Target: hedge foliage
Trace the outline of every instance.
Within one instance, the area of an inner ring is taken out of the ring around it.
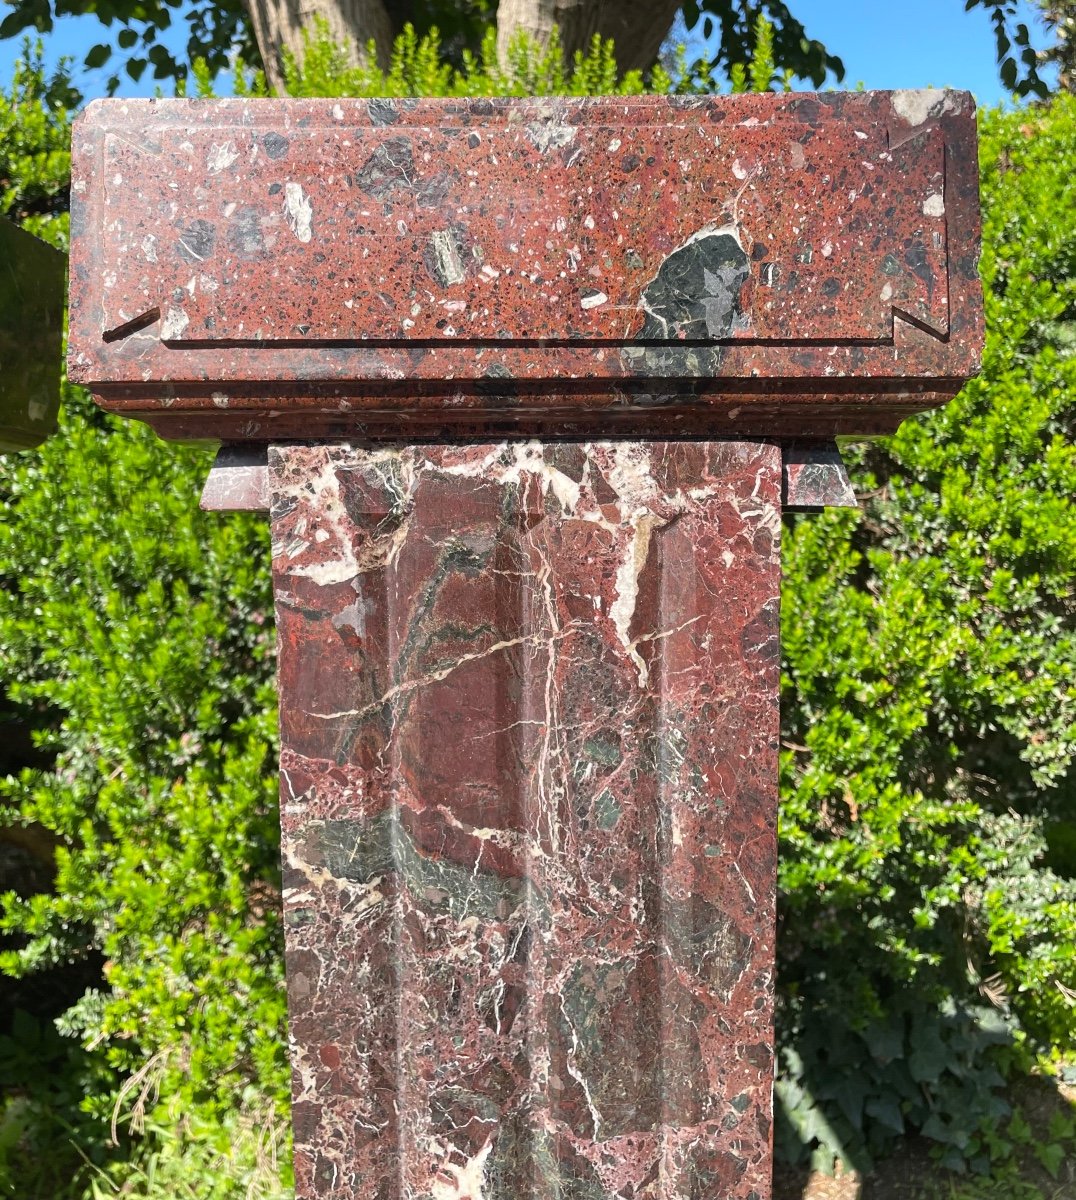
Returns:
[[[785,665],[781,886],[782,1099],[786,1150],[815,1142],[819,1162],[836,1150],[862,1164],[904,1130],[918,1129],[940,1144],[947,1163],[986,1168],[990,1138],[1006,1117],[999,1076],[1032,1048],[1060,1057],[1076,1051],[1076,446],[1076,96],[1031,111],[985,113],[980,125],[988,340],[982,375],[941,411],[905,423],[894,437],[855,454],[860,511],[834,511],[796,523],[786,544],[783,631]]]
[[[940,414],[907,423],[896,437],[854,453],[862,509],[799,520],[788,530],[784,602],[785,700],[780,953],[781,1152],[865,1163],[906,1131],[922,1131],[953,1165],[985,1169],[1007,1144],[1003,1077],[1045,1054],[1064,1072],[1075,1050],[1076,910],[1074,580],[1076,467],[1072,439],[1076,364],[1076,99],[1033,110],[982,119],[989,345],[984,375]],[[261,518],[199,514],[196,502],[208,455],[158,442],[145,428],[98,414],[84,394],[67,387],[62,432],[40,452],[0,459],[0,775],[0,868],[14,883],[0,907],[0,1015],[9,997],[16,1014],[0,1031],[0,1194],[26,1200],[279,1197],[287,1194],[287,1081],[280,941],[272,633],[266,528]],[[349,74],[323,39],[288,80],[296,94],[640,90],[642,80],[618,81],[608,47],[569,68],[522,45],[506,77],[489,61],[445,74],[434,45],[402,42],[387,76]],[[31,64],[0,103],[0,207],[64,246],[68,123],[63,76],[50,82]],[[751,68],[755,87],[770,83],[764,62]]]
[[[272,619],[266,523],[253,517],[225,520],[198,512],[197,497],[211,456],[162,444],[144,427],[103,416],[78,389],[65,388],[61,431],[39,451],[0,460],[0,728],[11,731],[0,794],[0,868],[17,885],[2,898],[0,968],[15,1012],[0,1044],[6,1102],[0,1116],[0,1193],[28,1200],[107,1194],[151,1165],[162,1195],[187,1195],[166,1185],[168,1160],[210,1161],[222,1153],[228,1165],[185,1181],[200,1198],[240,1195],[266,1161],[257,1144],[284,1124],[287,1098],[280,930]],[[65,246],[70,115],[37,67],[21,66],[0,111],[0,208],[19,217],[57,245]],[[15,730],[33,730],[34,746],[13,762]],[[133,1123],[168,1136],[131,1137]]]

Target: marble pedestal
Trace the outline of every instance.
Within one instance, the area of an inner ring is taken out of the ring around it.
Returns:
[[[287,964],[294,1081],[297,1193],[303,1200],[764,1200],[770,1193],[781,461],[776,444],[735,442],[436,446],[370,450],[301,445],[272,448],[269,463],[279,660]]]
[[[165,437],[225,442],[203,501],[211,508],[272,508],[280,668],[285,901],[299,1200],[765,1200],[769,1197],[780,508],[850,502],[833,438],[891,433],[904,417],[944,403],[979,366],[983,333],[974,102],[962,92],[684,97],[113,101],[89,106],[72,135],[69,375],[110,412],[144,420]]]

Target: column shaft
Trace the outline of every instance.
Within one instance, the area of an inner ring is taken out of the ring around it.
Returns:
[[[298,1198],[309,1200],[766,1200],[770,1193],[781,451],[765,442],[409,446],[402,449],[277,445],[269,458],[280,679],[283,850]]]

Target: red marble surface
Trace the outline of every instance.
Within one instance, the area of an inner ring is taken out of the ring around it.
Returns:
[[[479,439],[492,433],[552,436],[818,436],[880,432],[950,396],[979,365],[982,331],[974,105],[965,92],[920,92],[522,100],[103,101],[88,106],[73,141],[70,373],[113,411],[147,419],[165,436],[262,440],[333,438]]]
[[[281,705],[283,842],[297,1190],[300,1200],[767,1200],[770,1174],[777,747],[780,448],[772,443],[621,443],[376,448],[272,446],[269,463]]]
[[[782,450],[783,473],[782,505],[784,511],[817,512],[828,507],[857,507],[858,502],[839,449],[835,443],[786,443]]]

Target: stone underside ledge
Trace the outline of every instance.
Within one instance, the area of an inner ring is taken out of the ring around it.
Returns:
[[[826,507],[857,507],[857,500],[838,447],[832,442],[792,443],[782,447],[782,509],[787,512],[814,512]],[[208,511],[269,511],[268,446],[255,443],[226,443],[218,451],[202,492],[200,507]]]

